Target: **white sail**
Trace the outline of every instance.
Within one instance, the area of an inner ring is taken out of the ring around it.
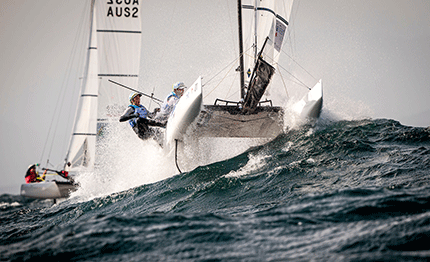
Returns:
[[[94,166],[95,156],[95,147],[97,131],[97,114],[98,92],[99,81],[98,80],[98,53],[97,42],[95,8],[94,1],[91,2],[91,12],[89,46],[87,52],[87,60],[84,72],[84,76],[81,89],[74,128],[72,134],[69,150],[66,159],[72,164],[72,168],[80,166],[91,168]]]
[[[111,79],[131,87],[137,88],[140,61],[141,37],[141,12],[139,0],[119,1],[108,0],[104,1],[91,0],[90,36],[87,60],[75,122],[69,149],[66,160],[72,163],[71,170],[81,167],[94,168],[95,158],[97,127],[97,123],[107,119],[112,116],[116,116],[123,112],[128,103],[127,99],[129,92],[107,81]]]
[[[276,64],[278,60],[284,40],[290,17],[293,1],[294,0],[242,0],[242,10],[244,53],[244,61],[245,83],[247,86],[251,77],[256,58],[268,36],[269,38],[265,47],[263,56],[265,60],[272,65]]]
[[[99,63],[100,67],[99,72],[100,79],[98,116],[99,120],[104,120],[112,116],[116,117],[122,114],[128,104],[127,99],[130,91],[113,84],[107,81],[110,79],[133,88],[138,89],[138,77],[140,68],[141,38],[141,9],[139,0],[116,1],[105,0],[107,1],[97,1],[97,12],[99,59]]]

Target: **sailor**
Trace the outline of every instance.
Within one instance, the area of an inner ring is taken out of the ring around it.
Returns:
[[[119,120],[121,122],[128,121],[135,133],[143,140],[147,139],[151,137],[157,136],[158,132],[154,128],[148,127],[151,126],[165,127],[165,124],[155,121],[151,119],[159,109],[158,108],[151,113],[142,105],[140,104],[140,100],[141,94],[136,92],[132,92],[129,97],[130,104]]]
[[[163,102],[161,109],[157,114],[155,118],[155,120],[165,123],[166,123],[168,118],[170,114],[173,110],[175,106],[184,93],[184,90],[186,87],[183,82],[176,82],[173,86],[173,91],[167,96]]]
[[[30,183],[41,182],[45,180],[47,170],[45,170],[41,178],[36,171],[36,166],[39,166],[39,164],[33,164],[29,166],[26,173],[25,178],[26,183]]]

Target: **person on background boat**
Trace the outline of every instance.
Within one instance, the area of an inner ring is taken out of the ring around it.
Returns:
[[[31,165],[30,165],[26,173],[25,178],[26,183],[32,183],[41,182],[45,180],[47,170],[45,170],[41,178],[36,171],[36,166],[40,165],[38,164],[33,164]]]
[[[178,82],[173,85],[173,90],[164,100],[160,110],[157,114],[155,118],[155,120],[165,123],[166,123],[168,118],[170,114],[173,110],[175,106],[184,93],[184,90],[186,87],[183,82]]]
[[[154,128],[148,127],[151,126],[165,127],[165,124],[151,119],[156,113],[159,109],[158,108],[151,113],[142,105],[140,104],[140,100],[141,94],[137,93],[138,92],[134,92],[130,94],[129,99],[130,103],[131,103],[123,114],[118,121],[123,122],[128,120],[134,132],[143,140],[153,137],[156,138],[158,133]]]

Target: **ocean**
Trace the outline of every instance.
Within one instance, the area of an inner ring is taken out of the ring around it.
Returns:
[[[82,193],[55,204],[48,200],[34,200],[6,194],[0,196],[0,261],[262,261],[429,261],[430,254],[430,128],[409,127],[388,119],[336,121],[290,131],[261,146],[255,147],[233,158],[196,168],[192,171],[111,193],[84,198]]]

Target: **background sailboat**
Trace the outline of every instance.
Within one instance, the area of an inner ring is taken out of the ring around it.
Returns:
[[[141,7],[139,1],[98,1],[92,0],[90,8],[89,41],[87,47],[86,61],[79,99],[70,142],[65,159],[64,169],[72,174],[81,171],[90,171],[94,169],[96,156],[96,139],[101,133],[101,129],[111,121],[116,121],[118,116],[128,105],[127,97],[129,92],[119,88],[108,82],[109,79],[117,81],[130,86],[137,86],[139,73],[141,45]],[[56,198],[67,197],[71,190],[77,186],[57,177],[53,180],[40,183],[25,184],[21,185],[21,195],[36,198]]]

